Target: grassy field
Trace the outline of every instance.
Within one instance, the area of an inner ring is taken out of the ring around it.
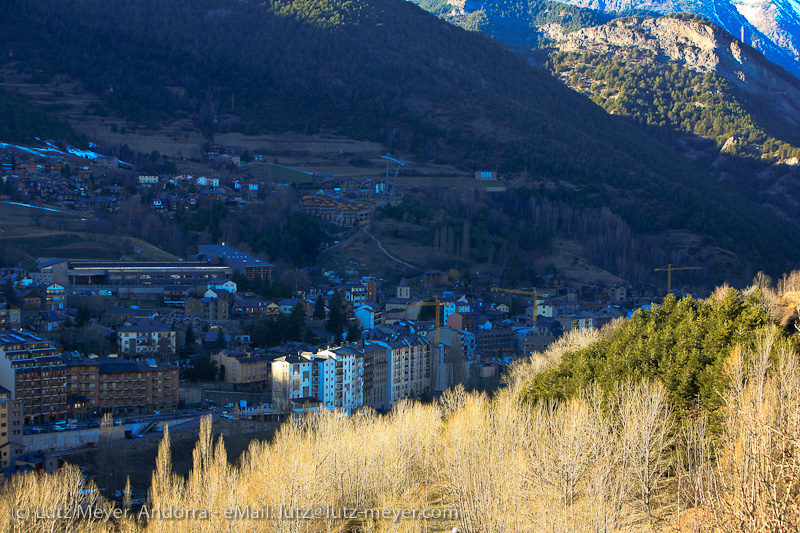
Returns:
[[[115,260],[127,255],[146,260],[175,260],[177,257],[139,239],[126,236],[114,236],[89,231],[87,226],[91,223],[86,214],[60,213],[22,206],[3,203],[0,207],[0,247],[15,249],[32,259],[41,258],[62,258],[105,260]]]
[[[252,163],[246,167],[246,171],[253,174],[253,175],[284,183],[296,183],[300,184],[307,183],[313,183],[313,176],[306,172],[279,165],[274,165],[266,163]]]

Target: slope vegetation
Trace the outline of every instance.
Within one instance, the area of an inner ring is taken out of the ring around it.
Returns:
[[[44,77],[63,71],[105,99],[100,113],[112,113],[155,126],[161,121],[188,116],[209,136],[221,129],[327,131],[383,142],[392,150],[412,151],[430,159],[454,162],[466,168],[490,168],[558,179],[589,187],[620,216],[653,234],[675,228],[690,229],[765,269],[786,270],[800,254],[792,244],[793,232],[745,197],[739,196],[628,120],[609,116],[598,106],[483,36],[450,25],[408,2],[393,0],[338,2],[331,0],[244,0],[221,7],[216,0],[172,0],[106,1],[9,0],[0,5],[1,44],[14,49],[14,57]]]

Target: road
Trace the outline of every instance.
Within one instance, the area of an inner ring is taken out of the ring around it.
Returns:
[[[394,261],[415,270],[423,270],[397,258],[388,252],[383,246],[381,242],[368,231],[369,227],[368,225],[361,230],[367,235],[374,241],[376,242],[380,250],[388,257]]]

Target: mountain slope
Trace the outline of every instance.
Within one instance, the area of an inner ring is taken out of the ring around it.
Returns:
[[[727,80],[739,93],[761,101],[762,114],[769,114],[774,119],[769,121],[790,135],[790,142],[800,146],[800,137],[797,133],[800,125],[800,80],[766,60],[761,54],[704,19],[681,16],[654,18],[631,18],[617,19],[606,24],[578,30],[569,34],[555,46],[562,51],[614,55],[625,50],[651,51],[663,63],[673,63],[699,73],[713,73]]]
[[[599,11],[581,8],[549,0],[484,0],[411,0],[422,8],[449,21],[472,31],[480,31],[495,38],[506,45],[527,49],[540,47],[547,41],[546,28],[550,26],[556,26],[562,31],[567,32],[607,22],[612,17]]]
[[[690,157],[705,165],[719,180],[749,196],[787,220],[800,221],[800,170],[797,165],[800,154],[800,81],[765,60],[761,54],[732,37],[712,23],[696,17],[671,16],[654,19],[627,18],[573,32],[555,45],[562,52],[552,55],[548,65],[565,83],[586,94],[611,113],[629,116],[642,123],[678,133],[678,146]],[[715,145],[704,145],[691,136],[680,136],[681,131],[715,140]],[[731,160],[729,153],[740,157]]]
[[[483,36],[451,26],[410,3],[397,0],[338,2],[331,0],[242,0],[221,5],[218,0],[73,0],[69,3],[56,0],[7,0],[0,4],[0,47],[14,48],[13,66],[43,73],[65,72],[102,97],[108,112],[153,125],[179,117],[190,117],[209,135],[221,128],[326,131],[385,142],[392,150],[413,151],[423,157],[448,161],[472,169],[491,168],[569,182],[628,221],[637,232],[650,234],[685,228],[761,267],[783,272],[800,256],[793,244],[793,232],[753,202],[724,185],[626,119],[608,116],[601,108]]]
[[[660,14],[667,14],[684,12],[700,15],[714,22],[763,53],[767,58],[791,72],[796,76],[800,76],[800,4],[792,0],[730,0],[724,1],[704,0],[564,0],[569,4],[616,14],[624,14],[630,11],[644,11]]]
[[[32,142],[37,138],[43,138],[68,142],[79,145],[85,145],[85,139],[80,139],[70,125],[43,111],[35,108],[23,98],[9,93],[4,89],[0,87],[0,141],[13,142]]]

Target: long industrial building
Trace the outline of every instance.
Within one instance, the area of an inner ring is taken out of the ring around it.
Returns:
[[[230,278],[235,269],[225,265],[212,264],[206,261],[143,262],[135,261],[94,261],[66,260],[62,263],[50,265],[42,268],[43,272],[49,269],[53,272],[53,282],[62,283],[65,287],[84,286],[159,286],[192,284],[216,278]]]

